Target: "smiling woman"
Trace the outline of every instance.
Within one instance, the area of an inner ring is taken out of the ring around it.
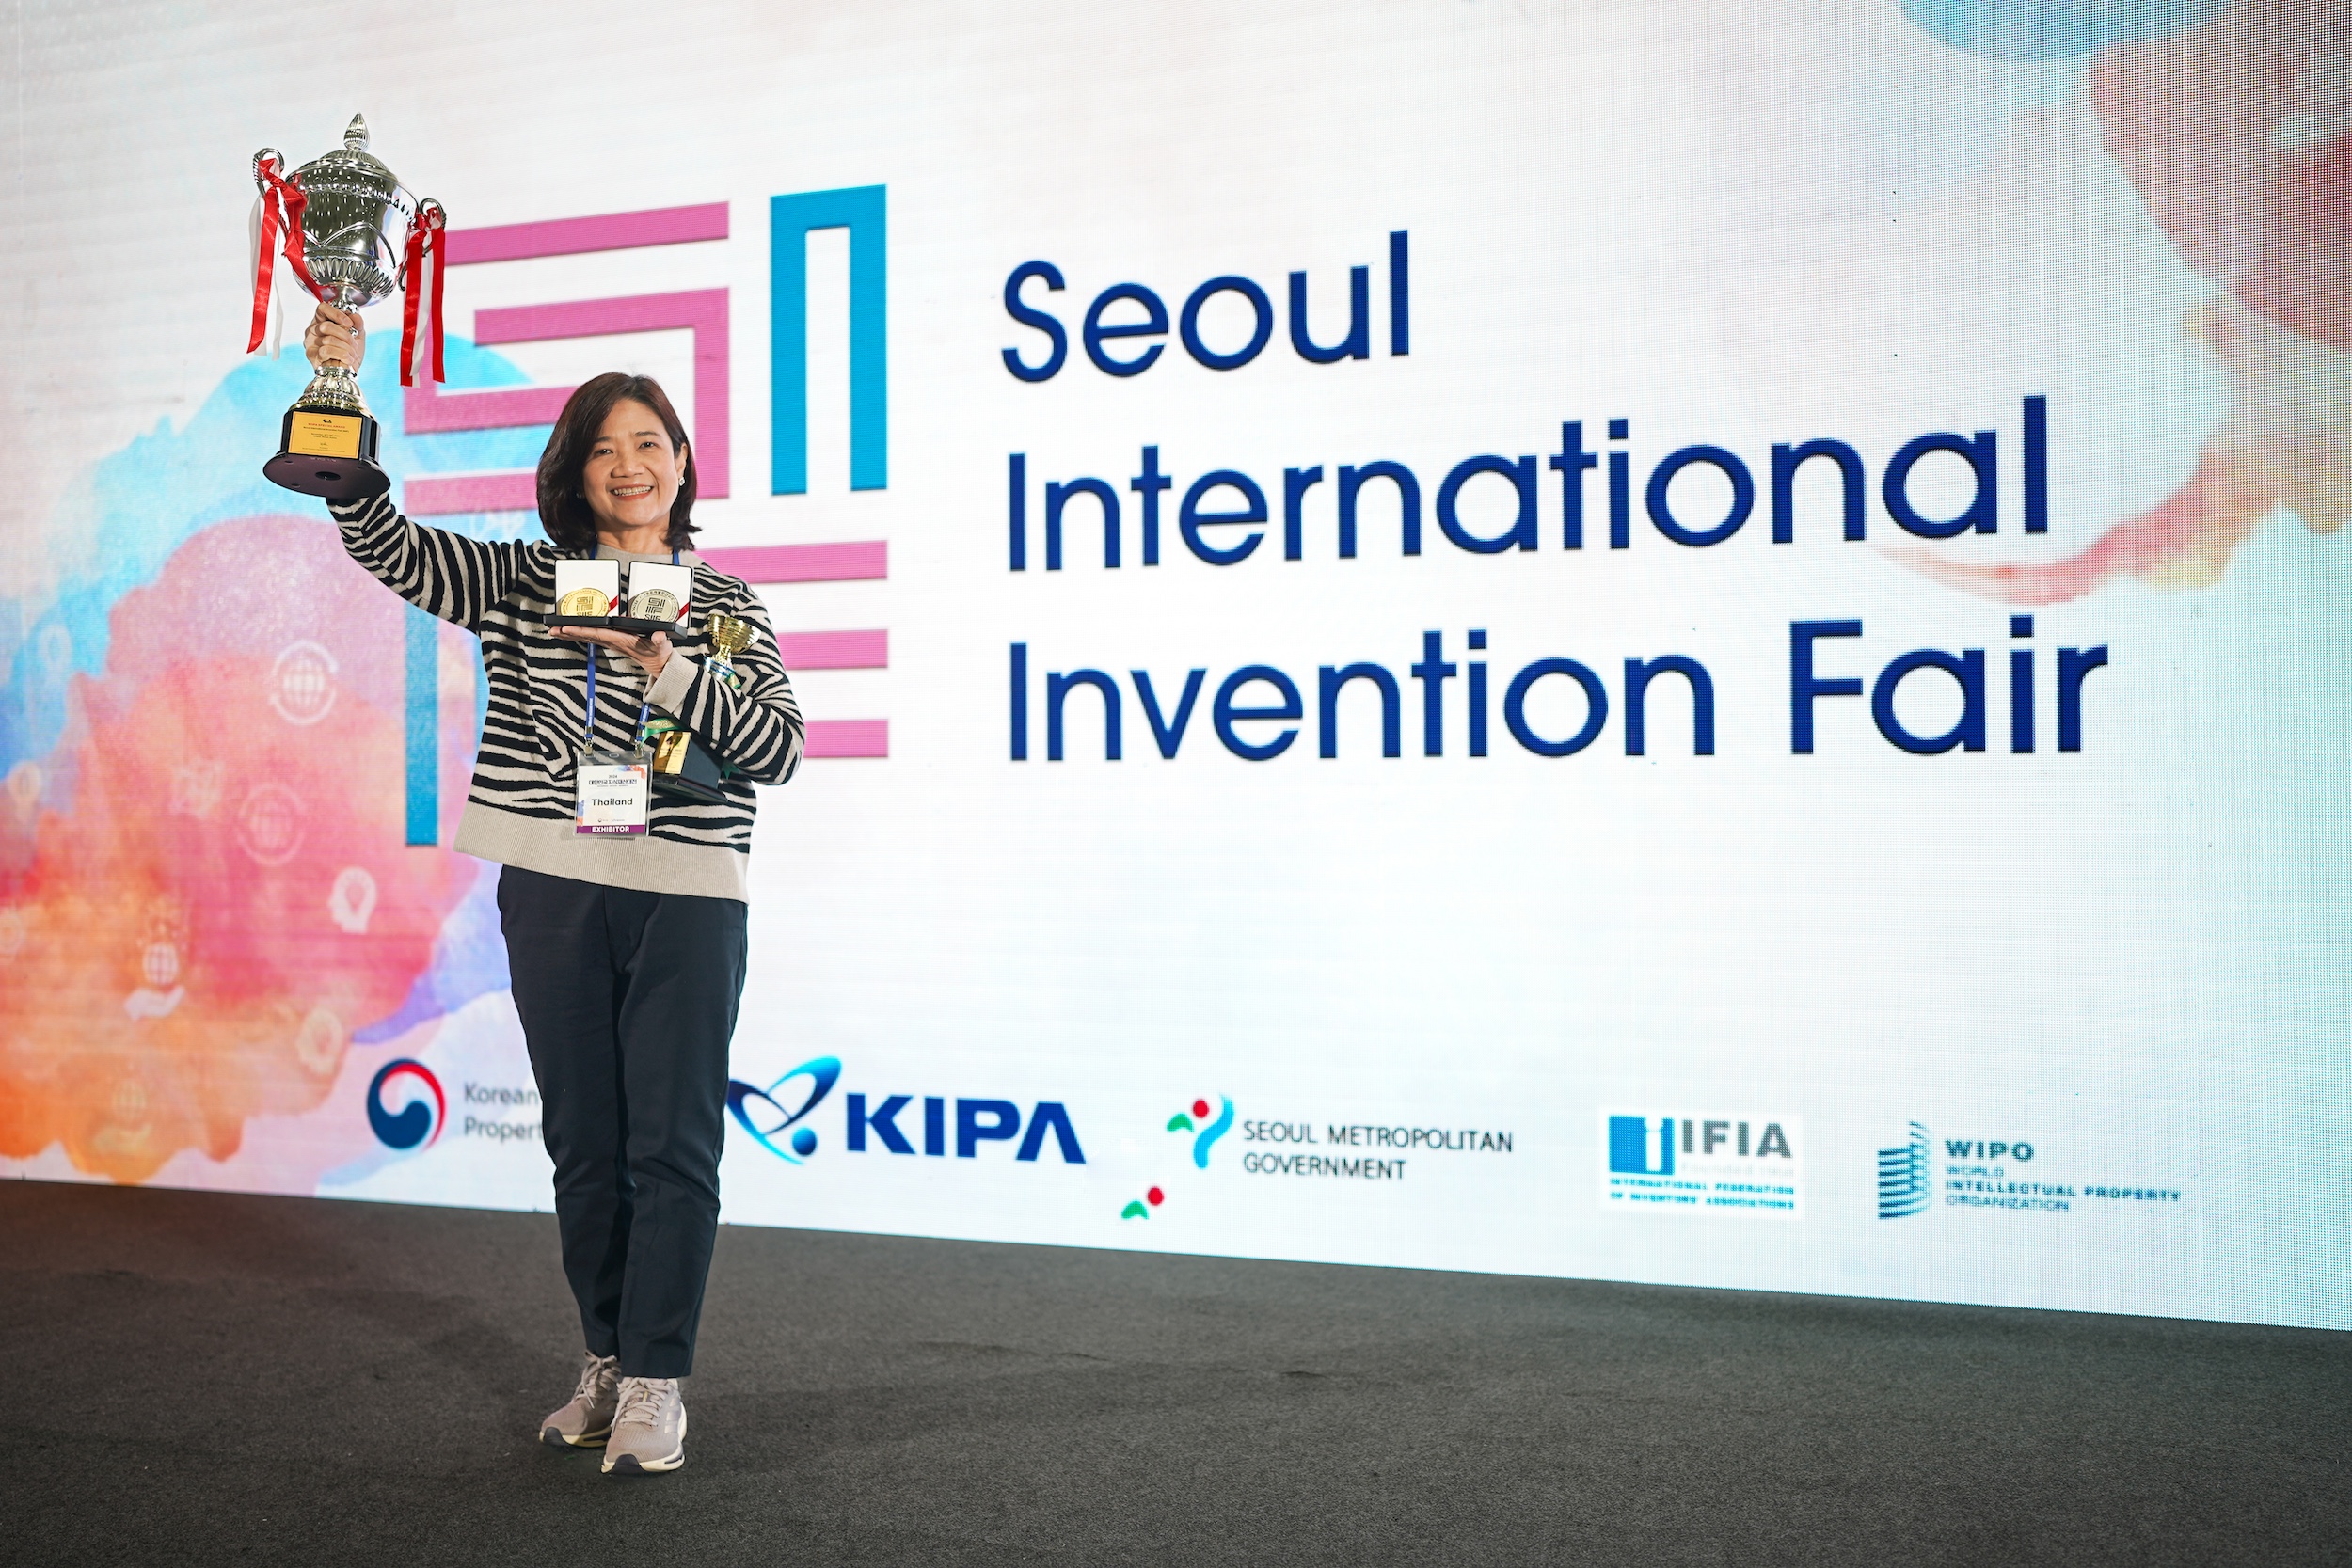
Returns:
[[[580,386],[566,404],[551,435],[537,472],[537,498],[544,527],[559,549],[592,551],[599,538],[644,554],[683,546],[700,530],[690,520],[697,485],[691,450],[682,422],[660,385],[650,377],[609,372]]]
[[[606,1471],[662,1471],[680,1465],[686,1417],[677,1381],[689,1373],[716,1225],[728,1048],[747,969],[745,875],[758,784],[786,783],[802,757],[803,726],[764,610],[744,582],[719,573],[691,552],[695,479],[691,449],[672,404],[653,379],[611,372],[580,386],[559,417],[538,469],[537,496],[548,544],[486,544],[409,522],[382,492],[330,504],[351,557],[405,599],[479,636],[491,696],[456,848],[502,864],[498,895],[514,996],[540,1093],[565,1268],[580,1314],[587,1351],[574,1397],[542,1422],[541,1439],[559,1448],[604,1448]],[[555,611],[558,561],[612,560],[643,588],[642,567],[677,610],[674,629],[687,641],[695,614],[742,623],[753,641],[726,663],[701,660],[664,632],[547,624]],[[650,736],[690,734],[717,767],[709,799],[648,795]],[[306,337],[307,350],[357,367],[363,352],[357,317],[323,306]]]

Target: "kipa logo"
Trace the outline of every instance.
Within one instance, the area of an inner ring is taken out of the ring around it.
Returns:
[[[802,1124],[832,1090],[842,1070],[839,1059],[828,1056],[810,1060],[792,1069],[763,1089],[739,1081],[729,1080],[727,1107],[739,1125],[763,1148],[789,1164],[799,1164],[816,1152],[819,1140],[814,1129]],[[806,1079],[806,1089],[798,1095],[798,1106],[787,1112],[785,1102],[796,1097],[785,1087],[796,1079]]]
[[[1087,1163],[1071,1117],[1062,1102],[1037,1101],[1025,1119],[1016,1103],[1003,1099],[954,1099],[954,1154],[961,1159],[976,1159],[983,1142],[1019,1142],[1013,1157],[1018,1162],[1037,1162],[1050,1134],[1060,1159],[1069,1165]],[[898,1120],[916,1097],[894,1093],[870,1105],[866,1093],[847,1095],[847,1149],[861,1154],[876,1144],[891,1154],[913,1155],[917,1151]],[[948,1151],[949,1100],[942,1095],[922,1098],[921,1131],[923,1155],[943,1158]]]

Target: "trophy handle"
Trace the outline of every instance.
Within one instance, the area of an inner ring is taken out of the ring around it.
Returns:
[[[437,198],[425,198],[415,200],[409,225],[409,233],[412,237],[419,228],[429,224],[432,228],[446,229],[445,210]],[[407,282],[408,261],[408,246],[404,245],[401,264],[395,276],[395,283],[405,289]]]
[[[285,155],[276,148],[265,147],[255,154],[252,161],[252,175],[258,190],[266,193],[268,186],[262,175],[262,169],[264,163],[273,163],[282,171],[287,166]]]

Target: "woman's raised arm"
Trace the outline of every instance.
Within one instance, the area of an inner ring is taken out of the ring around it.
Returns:
[[[473,631],[512,587],[528,546],[520,543],[486,543],[411,522],[398,512],[387,492],[328,503],[351,557],[393,592],[434,615]],[[322,303],[305,335],[305,351],[314,367],[329,357],[357,369],[365,354],[365,328],[358,314]]]

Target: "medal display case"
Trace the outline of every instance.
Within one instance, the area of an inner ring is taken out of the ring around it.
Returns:
[[[680,625],[691,610],[691,568],[682,565],[640,561],[629,567],[626,605],[616,605],[607,625],[616,629],[648,635],[656,631],[670,632],[675,638],[684,635]]]
[[[573,626],[605,627],[612,626],[612,606],[620,596],[620,562],[600,560],[559,560],[556,563],[556,607],[547,623],[550,629]]]
[[[599,559],[584,561],[564,560],[556,562],[556,607],[547,623],[550,629],[567,626],[591,626],[644,635],[664,631],[680,642],[691,640],[684,625],[691,610],[691,568],[664,562],[637,562],[630,566],[626,592],[622,584],[622,562]]]

